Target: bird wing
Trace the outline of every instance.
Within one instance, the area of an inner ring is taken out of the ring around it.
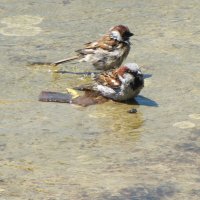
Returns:
[[[95,50],[99,48],[104,50],[111,51],[119,44],[119,42],[111,38],[110,37],[109,35],[105,35],[97,41],[95,42],[89,42],[84,45],[85,47],[82,49],[77,50],[76,52],[83,54],[93,53],[94,51]]]
[[[96,82],[102,85],[107,86],[111,88],[119,88],[121,84],[121,81],[120,81],[118,76],[116,72],[116,70],[108,72],[105,72],[97,76],[95,79]]]

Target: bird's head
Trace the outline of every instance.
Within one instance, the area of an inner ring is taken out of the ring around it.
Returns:
[[[120,42],[125,42],[129,41],[129,38],[135,34],[131,33],[128,27],[123,25],[117,25],[119,26],[112,27],[110,30],[110,37]]]
[[[125,81],[126,83],[137,84],[135,83],[142,85],[144,84],[144,78],[142,73],[139,67],[136,63],[128,63],[118,68],[117,72],[118,76],[122,77]]]

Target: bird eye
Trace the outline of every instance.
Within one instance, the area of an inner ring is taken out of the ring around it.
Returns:
[[[134,76],[140,75],[142,73],[140,71],[136,71],[128,70],[127,72],[133,75]]]

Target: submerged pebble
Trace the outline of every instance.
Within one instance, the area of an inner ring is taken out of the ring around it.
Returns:
[[[190,114],[189,117],[192,119],[200,119],[200,114],[196,113],[192,113],[194,114]]]
[[[41,23],[43,19],[42,17],[30,15],[17,15],[19,16],[14,16],[3,18],[1,21],[1,23],[6,24],[12,26],[20,26],[27,25],[27,26],[31,25],[35,25]]]
[[[93,114],[89,114],[88,116],[91,118],[105,118],[106,116],[106,114],[102,113],[97,113]]]
[[[189,121],[180,121],[182,122],[177,122],[173,124],[173,126],[178,128],[183,129],[194,128],[195,126],[195,124]]]
[[[40,27],[36,26],[38,24],[42,22],[43,18],[38,16],[26,15],[18,15],[20,16],[15,16],[3,18],[1,21],[1,23],[6,25],[6,26],[0,29],[0,33],[7,36],[34,36],[40,33],[42,30]]]
[[[137,113],[137,109],[133,108],[133,109],[127,111],[127,112],[132,114]]]
[[[5,190],[6,189],[0,188],[0,194],[4,192]]]

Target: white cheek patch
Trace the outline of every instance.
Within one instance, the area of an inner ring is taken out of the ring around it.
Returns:
[[[122,38],[119,32],[117,31],[112,31],[111,33],[111,37],[114,39],[119,40],[117,41],[122,41]]]
[[[126,73],[123,75],[123,79],[120,75],[119,78],[122,83],[122,85],[127,86],[132,82],[134,82],[134,76],[130,75],[132,74]]]
[[[124,79],[125,79],[127,83],[128,81],[128,83],[133,81],[134,80],[134,76],[128,73],[125,73],[124,75]]]

